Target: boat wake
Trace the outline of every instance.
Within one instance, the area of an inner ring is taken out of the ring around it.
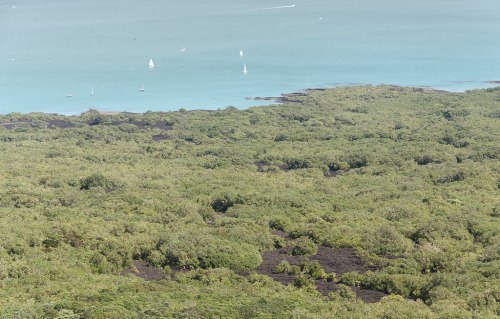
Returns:
[[[246,10],[247,11],[252,11],[267,10],[280,9],[289,8],[293,8],[296,6],[294,5],[288,5],[284,6],[272,7],[262,8]]]

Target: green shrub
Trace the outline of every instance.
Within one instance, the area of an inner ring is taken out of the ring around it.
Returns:
[[[66,184],[62,181],[56,178],[43,177],[39,181],[41,185],[44,185],[48,187],[57,188],[63,188],[65,185]]]
[[[118,126],[118,128],[119,130],[126,133],[133,133],[137,132],[138,129],[136,125],[133,124],[123,123]]]
[[[316,244],[308,237],[304,236],[289,242],[288,246],[290,250],[290,254],[293,255],[313,255],[317,252],[318,248]]]
[[[290,225],[292,223],[291,222],[287,217],[283,216],[276,216],[278,217],[273,217],[269,222],[269,227],[273,229],[280,230],[284,231],[286,227]]]
[[[163,267],[161,266],[165,264],[165,258],[163,254],[159,251],[157,250],[153,250],[147,259],[149,264],[153,267]]]
[[[198,209],[198,215],[199,213],[202,217],[204,221],[212,221],[216,218],[216,214],[212,207],[207,206],[203,206]]]
[[[395,229],[393,227],[384,226],[375,228],[371,231],[366,232],[363,237],[363,242],[364,248],[376,254],[381,255],[398,255],[406,252],[412,250],[412,245],[411,240],[406,238]]]
[[[204,256],[200,256],[200,266],[204,268],[211,268],[226,267],[235,270],[247,270],[255,268],[262,263],[262,257],[256,247],[247,244],[230,246],[220,247],[217,251],[213,252],[209,255]]]
[[[271,237],[273,241],[273,247],[277,249],[283,248],[286,247],[286,241],[282,238],[278,236],[274,235],[271,235]]]
[[[337,284],[328,295],[328,297],[330,300],[338,302],[339,301],[343,301],[345,300],[352,301],[356,300],[356,295],[354,291],[349,287],[343,284]]]
[[[257,267],[262,261],[262,256],[260,255],[258,247],[244,243],[233,243],[227,240],[222,240],[199,231],[191,230],[191,231],[172,234],[164,236],[158,239],[157,245],[158,249],[164,256],[165,264],[174,265],[184,268],[191,269],[200,267],[203,268],[213,268],[226,267],[235,270],[248,270]]]
[[[331,273],[327,273],[325,280],[328,282],[332,282],[337,281],[337,278],[335,273],[333,272]]]
[[[306,261],[303,261],[301,265],[301,272],[309,276],[313,279],[315,280],[322,279],[326,279],[327,275],[326,273],[317,260],[316,260],[309,262],[306,258]]]
[[[235,204],[239,204],[243,203],[243,199],[241,195],[229,192],[225,192],[217,195],[213,197],[211,205],[215,212],[226,212],[228,208],[234,206]]]
[[[314,291],[315,289],[314,280],[311,278],[307,276],[303,275],[299,275],[294,279],[293,283],[292,283],[294,287],[301,289],[309,290],[310,291]]]
[[[111,122],[110,121],[110,119],[107,115],[99,113],[98,111],[93,110],[89,110],[89,113],[88,111],[90,121],[89,122],[90,125],[99,125],[103,124]]]
[[[47,248],[55,248],[59,246],[59,241],[55,239],[51,238],[50,238],[42,241],[42,244]]]
[[[90,262],[93,267],[93,270],[98,273],[109,273],[109,271],[107,259],[103,254],[97,252],[91,257]]]
[[[295,265],[292,265],[288,271],[288,274],[291,275],[297,275],[302,273],[302,272],[299,266]]]
[[[385,272],[389,274],[404,274],[417,275],[421,273],[421,267],[418,262],[411,258],[400,258],[394,259],[389,261],[387,265],[383,270]]]
[[[425,301],[429,298],[429,292],[436,284],[431,278],[427,277],[402,274],[390,275],[378,272],[373,272],[369,271],[366,272],[362,281],[362,286],[369,289],[381,291],[392,294],[395,294],[408,297],[419,298]]]
[[[275,271],[279,273],[288,273],[291,268],[291,266],[288,261],[284,260],[282,260],[282,262],[278,265],[275,267]]]
[[[116,183],[103,175],[99,173],[95,173],[93,174],[80,180],[80,189],[84,190],[88,190],[93,187],[112,188],[116,187]]]
[[[341,277],[339,281],[339,283],[341,283],[348,286],[360,286],[364,281],[364,276],[356,272],[345,272]]]

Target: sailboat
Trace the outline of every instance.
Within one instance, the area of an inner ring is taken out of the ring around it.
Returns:
[[[139,90],[142,92],[144,92],[144,85],[142,83],[142,88]]]
[[[241,58],[243,55],[243,51],[241,49],[239,54]]]
[[[247,70],[246,65],[244,62],[244,66],[243,73],[246,74],[247,74]]]
[[[149,64],[149,68],[154,68],[155,65],[154,64],[152,59],[151,57]]]
[[[90,95],[93,96],[94,94],[93,88],[92,86]]]
[[[68,97],[72,97],[73,96],[69,93],[64,96]]]
[[[183,46],[179,51],[181,52],[185,52],[186,50],[187,49]]]

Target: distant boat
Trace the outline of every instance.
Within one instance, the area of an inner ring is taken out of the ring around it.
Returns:
[[[187,51],[186,50],[184,46],[178,51],[183,52]]]
[[[150,59],[149,66],[149,68],[154,68],[155,65],[154,64],[152,59]]]
[[[142,86],[140,90],[142,92],[144,92],[144,86],[142,83]]]
[[[239,54],[241,58],[243,55],[243,51],[241,49]]]
[[[243,73],[246,74],[247,74],[247,70],[246,65],[244,62],[244,66]]]
[[[93,88],[92,86],[90,95],[93,96],[94,94]]]
[[[64,95],[67,97],[72,97],[72,95],[68,93],[69,94]]]

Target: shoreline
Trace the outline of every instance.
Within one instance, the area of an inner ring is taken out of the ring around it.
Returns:
[[[292,102],[300,102],[293,99],[293,98],[297,97],[308,96],[306,95],[312,92],[323,91],[333,89],[335,89],[335,87],[332,88],[308,88],[302,91],[289,93],[282,93],[281,96],[269,97],[259,97],[259,96],[251,98],[251,99],[255,100],[259,100],[274,101],[279,103]]]
[[[310,92],[319,92],[343,87],[336,87],[308,88],[304,90],[296,92],[288,93],[282,93],[281,96],[265,97],[247,97],[247,99],[273,101],[280,103],[287,103],[285,102],[294,103],[302,103],[294,98],[307,96]],[[449,93],[466,93],[464,92],[456,92],[445,90],[436,89],[430,86],[412,86],[390,85],[381,84],[376,86],[385,86],[397,88],[407,88],[420,89],[426,92]],[[374,86],[367,83],[366,85],[361,85],[345,86],[342,88],[356,87],[369,86]],[[484,83],[500,83],[500,81],[489,81]]]
[[[355,85],[350,85],[329,87],[309,88],[289,93],[281,93],[281,96],[265,96],[245,97],[246,100],[265,101],[273,101],[280,104],[285,103],[302,103],[302,101],[296,99],[298,98],[306,96],[310,93],[336,89],[339,88],[344,88],[370,86],[386,86],[398,88],[409,88],[420,89],[426,92],[451,93],[464,93],[470,90],[462,91],[453,91],[438,89],[431,86],[409,86],[386,84],[379,84],[375,85],[369,84],[357,84]],[[111,111],[95,109],[91,108],[78,114],[68,114],[53,112],[39,112],[35,111],[26,113],[19,113],[21,114],[28,114],[39,113],[52,115],[73,117],[82,115],[92,110],[96,111],[101,114],[109,116],[117,115],[127,113],[138,115],[144,114],[146,112],[116,111]],[[199,111],[212,112],[216,112],[217,108],[213,110],[209,109],[194,109],[188,110],[181,108],[182,109],[167,111],[152,111],[155,113],[161,113],[176,112],[183,109],[187,112]],[[493,84],[500,84],[500,80],[489,80],[483,81],[480,83]],[[0,114],[0,116],[6,116],[11,113],[18,113],[14,111],[4,114]],[[475,88],[479,90],[485,90],[489,88]],[[235,107],[239,110],[245,109],[247,108],[239,108]],[[0,126],[5,125],[0,122]],[[218,110],[222,109],[221,106]]]

